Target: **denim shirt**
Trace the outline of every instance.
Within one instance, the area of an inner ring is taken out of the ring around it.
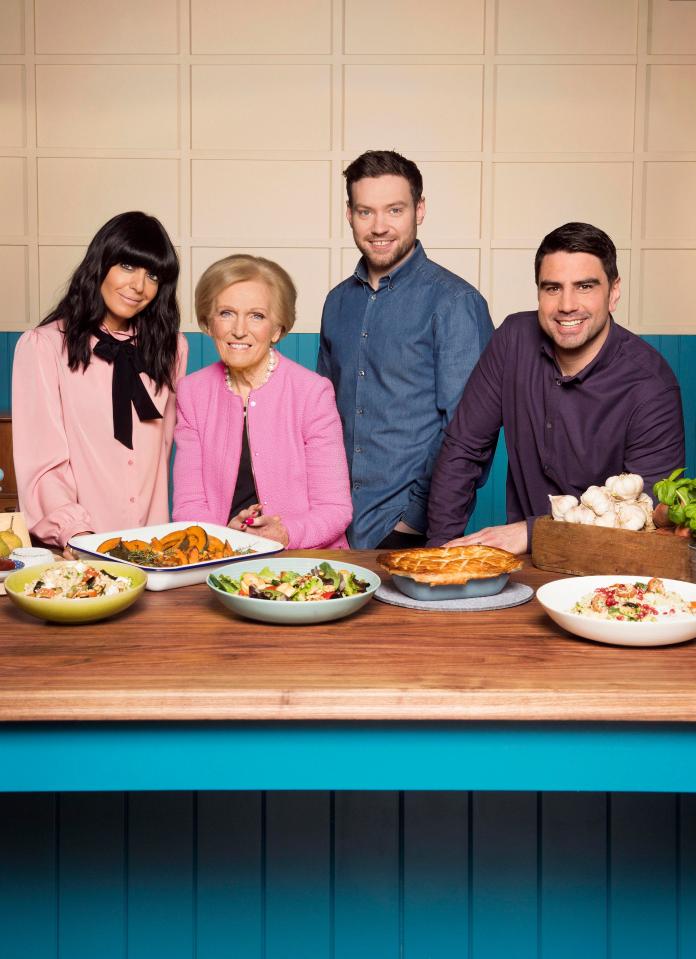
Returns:
[[[350,472],[354,513],[347,535],[353,548],[375,548],[400,520],[425,533],[430,476],[442,441],[444,428],[451,419],[469,375],[490,338],[493,329],[486,302],[473,285],[429,260],[419,242],[406,262],[379,281],[377,291],[370,288],[365,261],[361,258],[354,274],[330,291],[323,310],[318,372],[332,380],[335,389]]]

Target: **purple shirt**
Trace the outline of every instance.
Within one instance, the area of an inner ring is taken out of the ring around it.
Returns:
[[[429,545],[439,545],[462,534],[475,504],[476,488],[495,450],[499,429],[504,428],[509,463],[506,488],[507,522],[527,520],[530,543],[533,519],[550,512],[549,494],[581,494],[590,484],[602,485],[609,476],[627,471],[643,476],[646,491],[652,494],[652,484],[685,463],[684,429],[679,385],[672,371],[660,354],[637,336],[610,320],[610,332],[598,355],[576,375],[563,376],[555,359],[552,341],[541,331],[536,311],[510,315],[497,330],[470,377],[446,434],[433,474],[429,500]]]

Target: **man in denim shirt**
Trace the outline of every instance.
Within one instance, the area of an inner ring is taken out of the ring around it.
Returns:
[[[427,506],[431,472],[447,426],[468,378],[493,331],[486,302],[471,284],[429,260],[416,236],[425,213],[421,174],[413,162],[392,151],[369,151],[352,162],[345,171],[348,195],[347,218],[362,256],[353,275],[330,291],[323,310],[318,371],[333,381],[343,428],[351,479],[354,514],[347,538],[354,548],[401,548],[425,543]]]

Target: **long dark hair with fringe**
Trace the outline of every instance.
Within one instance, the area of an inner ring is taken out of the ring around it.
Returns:
[[[69,368],[74,371],[86,368],[91,360],[90,337],[104,320],[106,308],[101,292],[101,287],[108,272],[114,265],[126,263],[136,267],[143,267],[158,278],[158,291],[154,299],[131,320],[136,340],[148,374],[155,383],[158,391],[165,385],[172,389],[177,350],[177,335],[180,321],[176,290],[179,268],[178,258],[168,235],[158,219],[135,210],[117,215],[104,224],[93,238],[82,261],[73,274],[66,293],[58,304],[41,322],[41,326],[62,320]]]

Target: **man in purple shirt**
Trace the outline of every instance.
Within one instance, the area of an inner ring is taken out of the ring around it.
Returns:
[[[483,543],[521,554],[530,549],[533,520],[549,512],[548,494],[581,494],[590,484],[602,485],[608,476],[624,472],[641,474],[650,493],[654,482],[685,463],[683,417],[678,382],[665,360],[643,340],[614,322],[611,313],[621,296],[614,244],[604,232],[589,224],[568,223],[544,237],[535,257],[535,276],[538,292],[538,311],[510,315],[496,332],[471,375],[449,426],[433,473],[428,508],[428,539],[429,545]],[[493,454],[501,426],[504,430],[509,462],[506,491],[507,523],[462,536],[475,503],[476,490]]]

